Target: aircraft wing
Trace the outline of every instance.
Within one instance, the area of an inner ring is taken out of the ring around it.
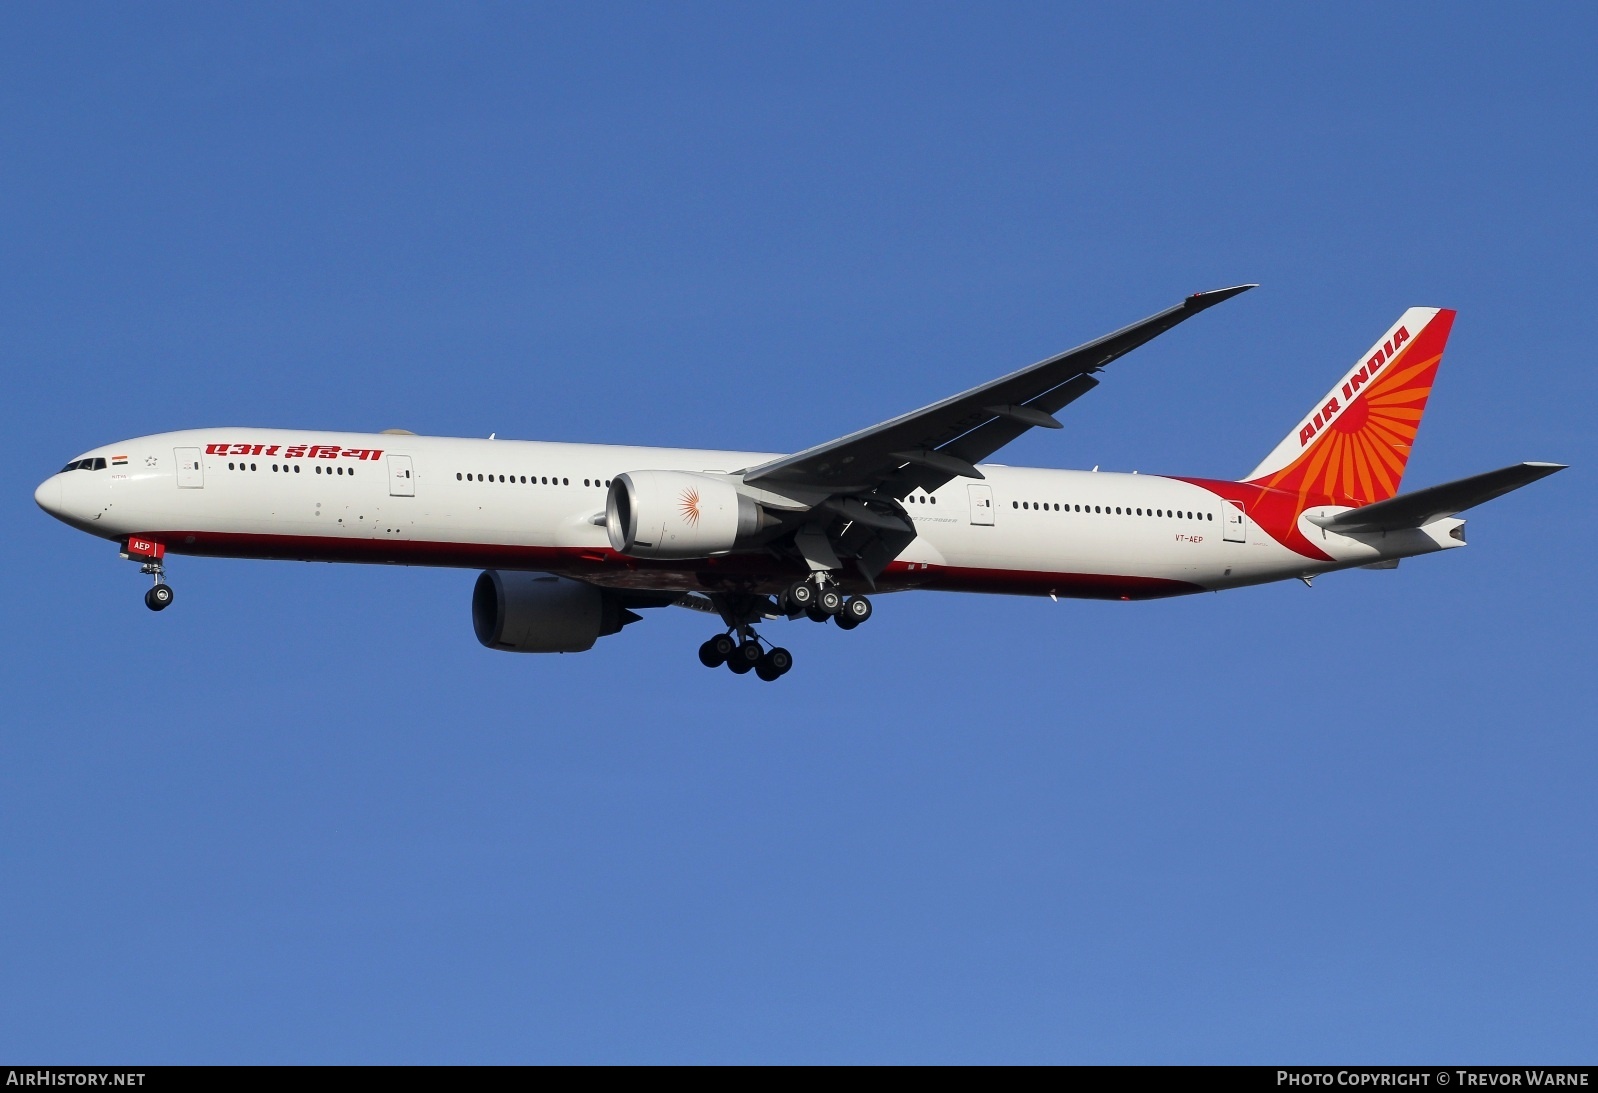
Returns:
[[[834,494],[878,492],[901,498],[917,487],[932,489],[956,477],[983,478],[975,465],[1033,427],[1061,428],[1053,414],[1098,384],[1094,372],[1196,314],[1256,286],[1242,285],[1191,295],[1177,305],[1110,334],[990,382],[871,427],[748,470],[743,477],[748,484],[790,484],[824,489]]]
[[[1307,517],[1310,521],[1326,529],[1342,533],[1390,531],[1420,527],[1435,520],[1454,515],[1566,468],[1558,463],[1525,462],[1452,482],[1426,488],[1327,517]]]

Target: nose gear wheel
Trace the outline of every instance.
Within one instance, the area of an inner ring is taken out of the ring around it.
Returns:
[[[171,586],[165,583],[163,562],[158,558],[142,561],[140,572],[153,578],[153,586],[144,594],[144,602],[151,611],[161,612],[174,601],[175,595]]]

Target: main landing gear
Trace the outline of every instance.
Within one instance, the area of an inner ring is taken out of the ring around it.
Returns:
[[[824,572],[789,586],[774,602],[769,596],[747,593],[712,593],[711,600],[728,630],[709,639],[697,650],[700,662],[711,669],[723,666],[740,675],[752,672],[768,683],[786,674],[793,667],[793,655],[785,648],[770,646],[753,630],[753,624],[763,619],[806,616],[817,622],[835,621],[840,629],[851,630],[871,617],[872,605],[865,596],[844,596]]]
[[[834,585],[822,583],[823,578],[819,574],[812,578],[792,584],[781,596],[781,605],[789,615],[803,614],[815,622],[826,622],[829,618],[835,620],[840,629],[851,630],[870,618],[873,610],[870,601],[864,596],[845,597]]]
[[[793,659],[789,651],[780,647],[763,648],[760,638],[747,626],[741,628],[740,640],[735,640],[731,634],[719,634],[704,643],[699,650],[699,659],[705,666],[713,668],[724,665],[736,674],[746,674],[752,671],[763,681],[772,682],[792,669]]]

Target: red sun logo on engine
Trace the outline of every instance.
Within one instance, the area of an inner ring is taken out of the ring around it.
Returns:
[[[690,488],[683,491],[680,498],[679,508],[684,522],[692,526],[697,526],[700,519],[700,495],[697,489]]]

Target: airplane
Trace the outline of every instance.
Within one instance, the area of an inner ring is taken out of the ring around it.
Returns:
[[[702,664],[774,682],[792,668],[793,656],[755,631],[766,619],[809,619],[850,631],[872,617],[872,595],[923,590],[1137,601],[1234,588],[1352,568],[1394,569],[1401,559],[1465,546],[1461,512],[1565,468],[1532,461],[1403,494],[1398,488],[1456,313],[1442,308],[1409,308],[1250,473],[1239,480],[1011,467],[985,461],[1028,430],[1063,428],[1056,414],[1092,389],[1110,363],[1206,309],[1257,286],[1240,285],[1198,294],[1132,325],[952,397],[793,454],[435,437],[394,429],[375,434],[235,427],[169,432],[120,442],[83,453],[37,487],[36,503],[69,526],[112,541],[153,580],[145,604],[160,612],[175,600],[164,570],[169,555],[480,568],[471,597],[472,627],[483,646],[514,653],[580,652],[642,618],[637,611],[676,604],[718,616],[723,627],[698,649]]]

